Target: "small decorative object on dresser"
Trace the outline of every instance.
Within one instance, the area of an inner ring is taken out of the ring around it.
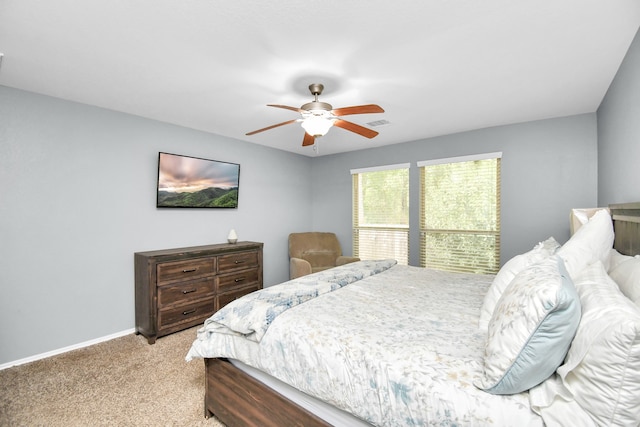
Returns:
[[[238,239],[237,233],[236,233],[235,229],[231,229],[228,236],[228,241],[230,244],[234,244],[237,243]]]
[[[238,242],[233,244],[222,244],[142,252],[134,253],[135,267],[135,304],[136,332],[147,337],[149,344],[155,343],[156,338],[197,325],[230,302],[240,297],[263,287],[263,243],[253,242]]]

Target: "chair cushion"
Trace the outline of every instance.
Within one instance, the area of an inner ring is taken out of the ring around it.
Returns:
[[[338,256],[342,255],[341,248],[335,233],[323,232],[305,232],[301,233],[291,233],[289,236],[289,257],[303,258],[302,254],[306,251],[329,250],[336,252]]]
[[[308,250],[303,252],[301,258],[309,262],[314,270],[315,272],[316,270],[330,267],[334,267],[337,259],[338,255],[335,251],[329,250]]]

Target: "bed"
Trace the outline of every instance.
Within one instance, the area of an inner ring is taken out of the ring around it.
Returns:
[[[206,371],[205,416],[214,415],[227,425],[289,426],[368,425],[388,426],[439,425],[577,425],[638,425],[640,416],[640,262],[640,241],[640,203],[615,205],[591,212],[564,246],[551,237],[506,263],[496,276],[461,274],[397,265],[394,260],[363,261],[306,276],[250,294],[224,307],[204,323],[186,358],[204,358]]]

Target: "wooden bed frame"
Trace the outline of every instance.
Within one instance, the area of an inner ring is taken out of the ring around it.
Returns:
[[[615,237],[614,248],[624,255],[629,255],[634,256],[640,254],[640,202],[635,203],[619,204],[613,204],[609,206],[614,224]]]
[[[240,426],[260,426],[267,427],[298,426],[311,427],[322,426],[327,427],[331,425],[234,366],[227,359],[207,358],[205,362],[206,379],[204,408],[206,418],[214,415],[229,427]],[[640,202],[636,203],[614,204],[609,206],[614,223],[615,237],[614,248],[624,255],[640,255]]]
[[[326,427],[331,425],[255,379],[233,365],[226,359],[205,358],[206,379],[205,404],[205,417],[215,416],[229,427],[238,426],[252,426],[275,427],[289,426],[310,427]]]

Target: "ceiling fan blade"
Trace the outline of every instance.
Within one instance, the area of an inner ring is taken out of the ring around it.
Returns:
[[[267,106],[279,108],[286,109],[302,113],[305,111],[297,107],[288,106],[284,105],[271,104],[267,104]]]
[[[307,146],[315,144],[315,137],[312,136],[305,132],[302,144],[302,146]]]
[[[359,114],[379,113],[383,113],[384,111],[380,106],[373,104],[366,105],[355,106],[340,108],[332,110],[332,114],[335,116],[339,116]]]
[[[248,135],[252,135],[281,126],[293,123],[297,121],[297,119],[293,119],[293,120],[286,121],[278,124],[273,125],[260,129],[247,133],[245,134]]]
[[[352,132],[356,133],[360,135],[371,139],[372,138],[378,135],[378,132],[372,130],[351,122],[339,119],[334,120],[334,126],[336,126]]]

